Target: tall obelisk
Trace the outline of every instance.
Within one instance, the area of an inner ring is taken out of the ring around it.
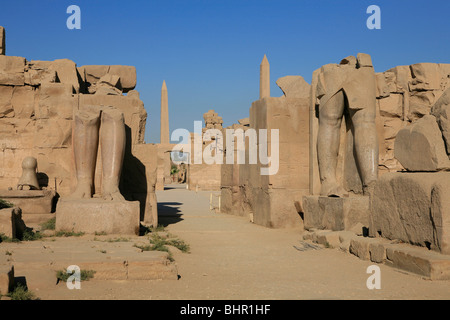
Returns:
[[[168,104],[168,95],[167,88],[165,80],[164,80],[162,85],[161,94],[161,108],[160,129],[160,143],[163,144],[169,144],[170,140],[169,137],[169,125]]]
[[[264,56],[260,66],[260,99],[267,98],[265,97],[270,97],[270,66],[267,58],[265,54]]]

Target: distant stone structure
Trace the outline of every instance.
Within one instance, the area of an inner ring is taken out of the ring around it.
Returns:
[[[191,164],[188,165],[187,180],[189,190],[213,190],[217,191],[220,190],[221,180],[221,164],[216,163],[212,164],[205,163],[203,160],[201,164],[195,164],[195,138],[197,133],[191,133],[191,151],[190,155],[191,159]],[[223,138],[224,135],[223,130],[223,120],[214,110],[210,110],[203,115],[204,119],[205,125],[202,129],[202,135],[201,152],[204,153],[206,148],[210,148],[211,155],[213,155],[217,152],[222,152],[223,142],[219,143],[217,139]],[[217,137],[214,135],[209,137],[210,140],[205,140],[206,134],[209,129],[221,131],[221,137]]]

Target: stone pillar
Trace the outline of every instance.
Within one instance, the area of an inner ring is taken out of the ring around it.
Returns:
[[[168,104],[168,98],[167,87],[165,81],[163,81],[163,83],[161,91],[161,103],[160,134],[160,143],[163,144],[167,144],[170,142],[169,135],[169,125]]]
[[[164,80],[161,91],[161,120],[160,143],[165,150],[170,143],[169,117],[168,110],[168,99],[167,86]],[[171,167],[170,152],[165,152],[163,155],[163,159],[164,163],[163,167],[164,173],[165,184],[170,183],[171,178],[170,173]]]
[[[266,56],[265,54],[264,57],[260,66],[260,99],[267,98],[265,97],[270,97],[270,66]]]

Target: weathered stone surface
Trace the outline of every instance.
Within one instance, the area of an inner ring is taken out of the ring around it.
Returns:
[[[0,190],[0,199],[3,199],[13,204],[17,207],[20,207],[22,211],[22,214],[48,214],[52,212],[54,197],[56,196],[56,192],[53,190],[27,190],[29,191],[21,190]]]
[[[386,248],[386,264],[390,265],[390,266],[414,273],[430,278],[432,280],[450,280],[450,256],[437,253],[419,248],[413,248],[397,245],[393,245]]]
[[[25,82],[24,71],[25,73],[25,66],[26,62],[25,58],[20,57],[0,55],[0,85],[12,85],[23,86]]]
[[[56,231],[63,231],[83,232],[89,234],[101,233],[112,234],[139,234],[140,209],[139,211],[139,201],[108,201],[101,199],[87,199],[73,200],[61,199],[58,203],[56,214]]]
[[[14,90],[14,87],[10,86],[1,86],[0,84],[0,118],[8,117],[9,118],[14,117],[14,109],[11,102]]]
[[[33,87],[25,85],[25,86],[15,86],[11,100],[11,104],[13,108],[15,118],[22,119],[30,119],[34,115],[35,109],[35,103],[36,91]]]
[[[68,59],[59,59],[54,61],[41,61],[33,60],[30,62],[34,67],[36,69],[44,70],[55,71],[58,79],[60,83],[70,85],[72,86],[72,93],[80,93],[80,79],[78,71],[75,62]]]
[[[306,229],[314,228],[323,229],[328,229],[336,231],[345,230],[351,230],[355,225],[359,223],[364,226],[369,227],[369,197],[359,196],[343,198],[316,196],[305,196],[303,199],[304,221],[304,225]]]
[[[450,189],[450,179],[443,179],[433,185],[431,192],[431,217],[433,221],[434,233],[434,238],[437,243],[437,246],[443,254],[450,255],[450,199],[449,195]]]
[[[437,90],[441,88],[441,84],[442,74],[438,64],[434,63],[419,63],[411,65],[411,73],[412,77],[411,84],[411,91]]]
[[[436,171],[450,168],[450,162],[447,155],[444,142],[435,117],[431,115],[427,115],[413,124],[399,131],[396,138],[394,150],[396,159],[401,163],[403,167],[409,171]]]
[[[387,97],[379,100],[380,114],[381,116],[394,117],[401,118],[403,115],[403,95],[399,94],[391,94]]]
[[[14,285],[14,266],[12,265],[0,265],[0,296],[8,294],[12,289]]]
[[[369,246],[377,242],[376,239],[372,238],[361,237],[357,237],[352,239],[351,239],[350,243],[349,252],[359,257],[360,259],[365,260],[370,260],[371,256],[370,253]]]
[[[372,221],[369,230],[374,237],[377,233],[385,238],[393,240],[400,240],[406,243],[427,247],[440,252],[448,252],[449,239],[448,232],[449,225],[448,195],[448,182],[450,178],[450,173],[445,172],[437,173],[387,173],[381,176],[376,185],[373,195],[371,213]]]
[[[87,84],[89,92],[93,93],[92,89],[97,83],[101,78],[107,74],[118,76],[120,79],[120,83],[124,93],[126,93],[132,90],[136,87],[137,77],[136,72],[136,68],[132,66],[125,66],[115,65],[111,66],[105,65],[88,65],[78,68],[82,78],[83,76]]]
[[[276,83],[280,88],[283,92],[285,97],[290,98],[301,98],[308,99],[310,94],[310,90],[311,86],[300,76],[287,76],[277,79]]]
[[[432,108],[431,110],[431,114],[436,117],[438,123],[443,136],[444,140],[446,144],[446,150],[449,155],[450,153],[450,87],[442,95]]]
[[[46,84],[42,84],[39,90],[39,102],[35,114],[37,119],[49,119],[51,118],[73,120],[73,113],[78,106],[78,97],[72,95],[73,86],[71,84],[57,83],[48,83]]]
[[[0,212],[0,234],[4,234],[6,236],[10,238],[15,238],[16,236],[16,230],[14,213],[14,209],[12,208],[7,208],[5,209],[1,209]]]

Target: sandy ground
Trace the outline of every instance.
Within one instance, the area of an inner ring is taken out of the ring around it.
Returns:
[[[41,299],[117,299],[210,300],[225,299],[247,300],[350,299],[450,299],[450,281],[432,281],[379,264],[381,271],[381,290],[369,290],[365,284],[369,276],[366,271],[372,263],[335,249],[327,249],[300,251],[293,247],[301,245],[302,237],[302,230],[277,230],[265,228],[251,223],[245,218],[211,212],[209,208],[210,192],[198,192],[188,191],[179,186],[173,186],[165,190],[157,193],[160,213],[160,222],[167,225],[166,230],[184,240],[190,245],[190,253],[175,252],[174,256],[180,277],[179,280],[139,281],[108,281],[92,280],[82,283],[82,290],[68,290],[64,283],[56,285],[52,273],[36,274],[19,271],[26,277],[29,288]],[[38,278],[42,281],[31,281]]]

